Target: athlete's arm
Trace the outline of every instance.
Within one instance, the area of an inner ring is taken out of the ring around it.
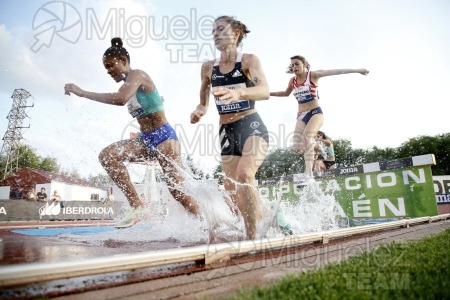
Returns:
[[[190,122],[194,124],[200,121],[201,117],[204,116],[207,112],[209,104],[210,90],[211,78],[210,78],[212,71],[212,65],[213,61],[208,61],[203,63],[201,71],[201,77],[200,98],[200,102],[197,106],[195,110],[191,113]]]
[[[331,146],[332,144],[331,140],[329,139],[325,139],[319,138],[318,140],[322,142],[327,146]]]
[[[293,86],[293,79],[292,77],[289,81],[288,86],[285,91],[271,92],[270,91],[270,96],[282,97],[286,97],[290,95],[292,93],[293,89],[292,84]]]
[[[312,77],[314,77],[318,79],[322,77],[337,75],[347,74],[354,73],[358,73],[364,75],[366,75],[370,72],[366,69],[334,69],[330,70],[322,70],[312,71],[311,73]]]
[[[144,82],[144,73],[137,70],[133,70],[128,73],[126,81],[119,89],[116,93],[99,93],[87,91],[80,88],[74,84],[65,84],[65,92],[68,96],[72,93],[80,97],[84,97],[98,102],[114,105],[122,106],[126,104],[131,97],[135,94],[137,90]]]
[[[213,94],[219,97],[220,100],[226,100],[230,102],[236,100],[266,100],[270,98],[270,94],[267,82],[259,60],[257,56],[252,54],[244,54],[242,60],[242,68],[246,74],[245,75],[252,80],[255,86],[235,89],[234,90],[225,88],[213,89]]]

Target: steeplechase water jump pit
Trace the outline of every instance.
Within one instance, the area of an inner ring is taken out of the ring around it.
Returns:
[[[195,198],[201,204],[202,218],[191,217],[182,206],[171,197],[168,191],[163,190],[158,200],[146,203],[147,214],[135,225],[129,228],[117,229],[112,224],[99,226],[95,225],[51,228],[37,224],[35,228],[17,229],[0,232],[2,236],[2,264],[6,265],[42,263],[58,264],[68,262],[80,262],[86,259],[97,259],[158,251],[168,251],[210,244],[210,234],[214,235],[216,243],[225,243],[245,240],[243,219],[232,214],[229,206],[230,202],[225,191],[218,188],[214,182],[200,181],[186,182],[186,190],[193,195],[203,195]],[[282,238],[286,235],[340,228],[335,216],[334,198],[323,194],[316,183],[304,188],[297,203],[286,203],[279,198],[272,201],[262,196],[262,219],[258,228],[258,236],[271,238],[278,237]],[[165,272],[180,272],[184,268],[198,268],[194,261],[182,263],[102,274],[39,282],[0,291],[7,298],[25,297],[43,295],[59,295],[91,286],[103,287],[114,284],[141,281],[145,278],[154,278]],[[289,226],[290,232],[282,231],[279,225]],[[128,208],[128,203],[123,202],[123,206]]]
[[[69,245],[97,248],[116,248],[124,253],[178,248],[209,244],[212,234],[215,243],[238,241],[245,240],[244,225],[242,218],[233,214],[230,209],[231,202],[226,193],[213,182],[195,180],[191,182],[186,182],[186,190],[193,195],[202,195],[195,198],[201,204],[202,214],[201,218],[195,218],[188,214],[179,203],[173,199],[163,183],[156,183],[161,186],[158,199],[145,204],[145,214],[137,224],[129,228],[117,229],[112,224],[99,226],[93,226],[51,228],[37,225],[34,229],[15,229],[10,232],[20,235],[24,238],[29,237],[34,240],[51,241],[59,244],[63,242]],[[266,197],[262,197],[262,218],[258,228],[258,236],[267,238],[280,237],[291,234],[299,234],[348,227],[348,221],[335,218],[338,208],[333,197],[322,192],[317,183],[310,183],[298,196],[298,201],[294,203],[285,201],[280,198],[270,201]],[[42,255],[43,261],[54,261],[57,257]],[[59,253],[62,259],[68,259],[62,253],[53,249],[51,253]],[[102,252],[89,251],[90,255],[101,256]],[[129,204],[124,202],[122,207],[127,208]],[[46,244],[46,249],[50,249],[50,244]],[[85,257],[81,253],[76,257]]]
[[[334,170],[330,177],[298,184],[296,178],[282,178],[269,183],[260,182],[259,188],[262,218],[257,227],[257,238],[273,238],[332,230],[366,223],[352,224],[352,220],[365,218],[372,222],[384,222],[394,220],[438,215],[431,171],[431,165],[435,164],[433,154],[391,161],[366,164],[354,167]],[[139,223],[129,228],[117,229],[111,226],[100,228],[95,227],[79,229],[70,228],[57,230],[53,229],[41,229],[13,232],[22,236],[63,242],[81,246],[106,249],[118,249],[121,253],[171,249],[214,243],[222,243],[246,240],[242,217],[234,215],[230,209],[233,205],[227,192],[219,188],[216,181],[187,178],[183,185],[183,192],[193,197],[201,206],[201,218],[191,217],[172,196],[163,182],[151,182],[146,192],[145,213]],[[122,210],[129,208],[129,204],[123,199]],[[101,252],[90,251],[96,256],[102,256]]]
[[[190,216],[170,195],[167,189],[161,188],[156,200],[145,203],[146,214],[139,223],[129,228],[118,229],[113,226],[90,226],[83,228],[47,228],[14,230],[8,234],[2,233],[3,264],[17,264],[29,262],[61,262],[71,261],[77,263],[94,258],[97,264],[94,269],[101,265],[104,258],[113,263],[118,260],[130,259],[127,271],[121,268],[111,273],[67,278],[65,274],[35,283],[29,279],[27,286],[3,290],[0,294],[9,298],[70,293],[71,290],[85,290],[89,282],[90,289],[112,286],[118,283],[140,282],[146,279],[160,278],[162,272],[189,273],[199,267],[196,263],[204,258],[203,265],[210,265],[218,254],[225,254],[232,249],[234,254],[245,253],[249,255],[257,254],[260,244],[271,251],[288,246],[290,242],[299,243],[328,243],[331,234],[336,237],[355,234],[352,226],[379,223],[387,223],[362,226],[358,232],[369,232],[394,227],[406,227],[414,222],[431,222],[430,218],[422,215],[436,216],[436,203],[430,169],[419,165],[407,170],[375,170],[372,163],[368,173],[358,174],[367,167],[348,169],[345,178],[333,177],[327,181],[310,181],[307,185],[281,179],[260,189],[262,218],[258,227],[256,241],[245,241],[244,227],[242,218],[231,213],[231,202],[226,192],[218,188],[216,183],[199,180],[186,180],[185,192],[195,197],[201,207],[202,217],[197,219]],[[158,265],[136,267],[135,257],[142,256],[155,258]],[[354,217],[367,217],[368,222],[351,223]],[[172,255],[180,255],[176,263],[168,258]],[[209,242],[212,234],[216,239],[217,247]],[[181,256],[190,253],[189,261]],[[388,222],[405,218],[399,222]],[[130,206],[124,202],[124,209]],[[15,260],[13,255],[22,257]],[[18,268],[15,273],[21,276]],[[407,206],[412,201],[415,205]],[[196,254],[191,253],[195,248]],[[242,244],[235,243],[242,240]]]

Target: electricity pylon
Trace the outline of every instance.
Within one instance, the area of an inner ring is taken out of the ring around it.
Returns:
[[[32,97],[30,93],[23,89],[15,89],[12,96],[13,102],[12,107],[7,117],[9,121],[7,130],[3,138],[3,145],[0,154],[0,158],[3,158],[5,163],[3,173],[3,180],[11,174],[17,171],[20,154],[20,146],[22,138],[22,129],[31,127],[23,127],[23,120],[28,117],[25,108],[34,106],[34,102],[31,106],[26,105],[29,97]]]

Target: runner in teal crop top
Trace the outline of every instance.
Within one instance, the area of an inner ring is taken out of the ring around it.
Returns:
[[[140,119],[150,114],[164,110],[162,98],[160,96],[156,88],[150,93],[145,93],[139,90],[137,90],[135,94],[129,99],[127,103],[128,111],[134,119],[135,118]]]
[[[123,40],[118,37],[111,40],[111,45],[103,55],[102,62],[109,76],[117,83],[123,82],[117,92],[100,93],[83,90],[75,84],[69,83],[64,86],[64,90],[67,95],[72,94],[102,103],[123,107],[127,105],[129,112],[138,122],[140,133],[137,138],[122,139],[104,148],[99,155],[99,161],[111,179],[126,197],[130,205],[129,210],[122,221],[116,224],[117,229],[131,226],[141,219],[151,215],[150,208],[143,202],[131,181],[127,167],[129,163],[143,163],[158,162],[161,166],[165,182],[170,193],[184,208],[188,212],[194,216],[201,216],[200,206],[191,195],[186,193],[183,185],[185,178],[183,171],[184,165],[181,156],[181,148],[175,131],[168,123],[163,106],[163,100],[160,96],[152,79],[145,71],[131,68],[130,63],[130,56],[128,52],[123,46]]]

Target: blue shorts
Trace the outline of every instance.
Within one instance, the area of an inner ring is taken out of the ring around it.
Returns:
[[[155,152],[158,145],[167,140],[170,139],[178,140],[176,133],[172,127],[167,123],[162,126],[158,128],[153,131],[146,133],[140,133],[138,137],[140,139],[144,142],[149,150],[153,153]]]
[[[297,119],[299,119],[305,123],[305,125],[308,124],[308,123],[312,117],[313,116],[316,114],[323,114],[322,110],[319,106],[308,111],[302,112],[298,112],[297,117]]]

